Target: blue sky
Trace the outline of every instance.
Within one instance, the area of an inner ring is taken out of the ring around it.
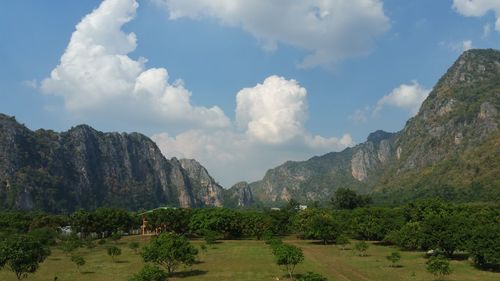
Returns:
[[[138,0],[113,0],[59,1],[4,1],[0,14],[0,112],[12,115],[32,129],[45,128],[62,131],[83,122],[103,131],[142,132],[155,140],[166,156],[197,158],[226,188],[239,180],[254,180],[262,177],[266,170],[286,160],[300,160],[362,142],[370,132],[380,129],[394,131],[401,130],[439,78],[465,48],[500,48],[500,2],[483,0],[413,0],[302,1],[198,0]],[[75,26],[82,21],[80,31],[75,33]],[[88,23],[81,20],[90,13]]]

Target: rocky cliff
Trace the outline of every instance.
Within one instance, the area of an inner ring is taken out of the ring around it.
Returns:
[[[221,187],[217,185],[202,166],[193,160],[166,159],[153,141],[143,135],[136,133],[103,133],[85,125],[77,126],[66,132],[58,133],[48,130],[38,130],[34,132],[19,123],[12,117],[0,114],[0,208],[17,209],[31,209],[55,212],[67,212],[79,209],[94,209],[102,206],[119,207],[133,210],[153,208],[162,205],[169,205],[185,207],[221,206]]]
[[[258,200],[266,202],[283,201],[293,198],[304,201],[314,200],[327,201],[338,187],[347,187],[365,193],[371,193],[379,201],[397,203],[423,197],[439,196],[449,200],[467,201],[500,199],[500,135],[498,131],[500,103],[500,51],[490,50],[470,50],[462,54],[439,81],[422,105],[417,115],[409,120],[403,130],[394,134],[378,131],[370,134],[366,142],[340,152],[330,153],[301,162],[288,162],[268,171],[262,180],[250,184],[254,195]]]
[[[255,203],[250,185],[246,182],[239,182],[231,187],[230,189],[224,190],[223,194],[224,198],[224,207],[235,208],[244,207],[249,206]]]

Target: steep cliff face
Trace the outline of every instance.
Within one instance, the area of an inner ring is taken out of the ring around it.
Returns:
[[[94,209],[101,206],[110,206],[131,209],[151,208],[166,204],[184,207],[207,206],[217,206],[221,203],[213,198],[221,198],[220,191],[209,185],[201,185],[197,177],[190,177],[191,171],[184,169],[181,162],[176,159],[168,160],[163,156],[155,143],[148,138],[138,133],[125,134],[99,132],[86,125],[81,125],[62,133],[45,130],[31,131],[18,123],[11,117],[0,115],[0,206],[4,208],[35,209],[56,212],[65,212],[81,208]]]
[[[254,203],[253,195],[250,186],[247,182],[239,182],[231,187],[230,189],[224,190],[223,194],[224,202],[224,207],[235,208],[249,206]]]
[[[499,131],[500,89],[500,51],[491,50],[470,50],[461,55],[453,65],[439,81],[422,105],[417,115],[409,120],[403,130],[394,134],[379,131],[372,133],[364,143],[337,153],[331,153],[300,162],[289,162],[268,171],[262,180],[251,184],[254,196],[262,201],[285,201],[291,198],[302,200],[327,200],[338,187],[347,187],[362,192],[370,192],[381,201],[399,202],[436,195],[451,200],[467,201],[500,199],[500,135]]]
[[[179,160],[182,167],[186,172],[192,184],[195,197],[196,205],[201,206],[215,206],[220,207],[223,203],[223,187],[218,184],[209,174],[208,172],[200,163],[193,159],[183,159]]]
[[[396,148],[396,160],[385,173],[380,182],[375,183],[375,190],[382,192],[376,196],[384,197],[386,201],[403,200],[411,200],[419,197],[440,196],[446,199],[463,201],[478,200],[493,200],[500,197],[500,134],[498,126],[500,119],[498,112],[500,108],[500,52],[496,50],[470,50],[461,55],[437,84],[422,105],[417,115],[408,121],[405,127],[400,133],[394,144]]]
[[[290,161],[268,171],[262,180],[251,184],[253,194],[259,201],[287,201],[292,198],[305,201],[327,200],[338,187],[348,187],[363,192],[367,190],[369,181],[378,177],[382,169],[389,164],[394,153],[393,143],[395,134],[379,131],[369,135],[366,142],[338,153],[330,153],[304,161],[295,162]]]

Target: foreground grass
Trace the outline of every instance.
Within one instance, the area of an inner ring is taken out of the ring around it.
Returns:
[[[321,273],[331,281],[393,281],[404,280],[425,281],[434,280],[433,276],[425,272],[425,260],[421,252],[402,252],[401,267],[391,268],[385,257],[397,249],[389,247],[371,244],[366,258],[357,256],[350,250],[341,250],[332,245],[319,245],[306,241],[289,239],[285,242],[299,246],[303,249],[306,258],[303,264],[298,266],[296,272],[303,273],[310,271]],[[261,241],[243,240],[239,241],[224,241],[213,246],[209,246],[206,253],[200,251],[199,262],[191,268],[180,268],[181,272],[168,280],[180,280],[193,281],[197,280],[216,281],[232,280],[253,281],[276,280],[276,276],[285,281],[285,274],[275,263],[269,247]],[[122,255],[117,257],[114,263],[106,253],[106,245],[97,247],[93,249],[79,249],[77,253],[85,257],[86,263],[79,272],[68,256],[54,248],[52,254],[41,266],[37,273],[29,276],[26,280],[53,280],[57,276],[59,281],[72,280],[76,281],[91,280],[109,281],[114,280],[126,280],[141,269],[143,265],[142,259],[126,246],[131,241],[138,241],[143,245],[149,241],[149,237],[125,237],[119,244],[122,249]],[[452,261],[453,273],[446,279],[452,281],[492,281],[500,279],[500,273],[495,273],[480,271],[471,266],[468,261]],[[4,269],[0,273],[0,280],[15,280],[14,274]],[[194,241],[197,246],[203,242]]]

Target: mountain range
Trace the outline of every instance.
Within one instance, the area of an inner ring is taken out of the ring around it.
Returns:
[[[470,50],[463,53],[438,82],[423,103],[417,114],[409,120],[401,131],[394,133],[379,131],[370,134],[365,142],[339,152],[334,152],[312,158],[306,161],[289,161],[275,168],[268,170],[263,179],[249,184],[255,199],[264,203],[286,201],[293,198],[303,202],[328,200],[337,188],[342,187],[350,188],[359,192],[372,194],[376,202],[397,204],[420,198],[437,196],[447,200],[462,201],[494,201],[500,199],[500,136],[499,132],[500,88],[500,51],[491,49],[485,50]]]
[[[304,202],[329,200],[337,188],[343,187],[371,194],[375,202],[397,204],[420,198],[439,196],[447,200],[462,201],[489,201],[500,200],[500,135],[498,126],[500,105],[500,50],[471,50],[464,52],[435,86],[416,115],[409,120],[401,131],[393,133],[378,131],[370,134],[365,142],[339,152],[333,152],[304,161],[290,161],[267,171],[262,180],[251,183],[241,182],[228,189],[222,188],[201,164],[192,159],[166,159],[152,140],[138,133],[103,133],[83,124],[60,133],[49,130],[30,130],[10,116],[0,114],[0,209],[23,209],[56,212],[69,212],[79,209],[94,209],[102,206],[126,208],[130,210],[149,209],[164,205],[184,207],[201,207],[212,206],[243,207],[257,203],[271,205],[294,199]]]

